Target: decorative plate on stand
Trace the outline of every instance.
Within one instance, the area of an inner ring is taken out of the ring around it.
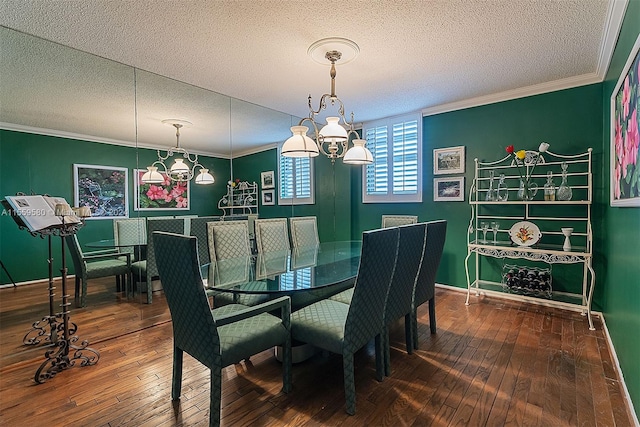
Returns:
[[[531,246],[535,244],[539,241],[542,236],[542,234],[539,229],[534,223],[527,221],[521,221],[516,223],[512,226],[508,232],[512,241],[518,245],[526,247]]]

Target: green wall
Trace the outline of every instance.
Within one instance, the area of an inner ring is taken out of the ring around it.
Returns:
[[[333,164],[326,158],[321,155],[314,159],[315,197],[315,205],[277,206],[263,206],[260,202],[259,211],[260,218],[288,217],[293,216],[317,216],[319,238],[322,241],[350,240],[351,236],[351,197],[352,190],[349,176],[351,169],[340,160]],[[278,165],[278,159],[277,148],[268,150],[257,153],[233,158],[233,169],[234,177],[243,180],[260,182],[260,172],[272,170],[276,172],[276,188],[279,182],[277,175]],[[355,236],[357,240],[361,236]]]
[[[144,168],[157,159],[155,150],[142,149],[28,133],[0,130],[0,198],[20,192],[38,194],[47,194],[64,197],[71,205],[74,201],[73,186],[73,163],[125,167],[129,169],[129,217],[142,216],[186,215],[221,215],[216,204],[226,191],[226,184],[230,171],[230,160],[199,156],[200,163],[211,170],[217,180],[212,186],[190,185],[190,210],[141,212],[133,210],[133,168]],[[0,257],[14,280],[18,282],[47,278],[48,274],[47,265],[47,245],[45,240],[32,237],[25,230],[19,230],[10,215],[1,215],[0,220]],[[112,220],[88,220],[78,233],[80,244],[107,238],[113,238]],[[54,245],[54,259],[60,259],[60,245],[58,240]],[[0,274],[0,283],[5,284],[11,282],[3,270]],[[53,274],[59,274],[57,268]]]
[[[640,207],[609,207],[609,173],[604,178],[603,204],[604,208],[603,216],[605,233],[602,240],[605,257],[604,263],[606,267],[600,274],[605,320],[618,357],[629,393],[634,403],[636,415],[640,419],[640,252]],[[640,0],[630,0],[614,54],[603,85],[603,132],[602,136],[604,156],[603,165],[608,172],[610,159],[610,98],[633,46],[640,32]]]
[[[541,141],[551,143],[551,151],[561,154],[573,154],[586,151],[588,147],[594,148],[594,182],[602,182],[602,127],[601,84],[587,86],[425,117],[423,119],[423,203],[391,204],[362,204],[362,176],[359,170],[352,173],[354,197],[352,201],[353,224],[352,235],[356,235],[363,230],[379,227],[382,214],[417,214],[421,221],[444,219],[448,221],[447,238],[437,279],[439,283],[460,287],[467,287],[464,269],[464,259],[467,253],[467,232],[471,211],[468,201],[468,192],[473,178],[474,158],[489,161],[497,160],[505,156],[504,147],[512,143],[519,148],[536,150]],[[433,202],[433,149],[463,145],[466,149],[465,202]],[[597,222],[599,217],[595,216],[594,229],[602,236],[602,226]],[[602,193],[602,185],[596,184],[595,193]],[[601,302],[601,298],[596,298],[596,308]],[[601,209],[595,201],[594,211]]]

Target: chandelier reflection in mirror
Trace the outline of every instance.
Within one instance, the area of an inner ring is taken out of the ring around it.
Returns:
[[[208,170],[199,163],[197,154],[191,154],[180,146],[180,130],[183,126],[192,124],[184,120],[168,119],[161,122],[167,124],[174,126],[176,130],[176,146],[166,151],[166,155],[161,155],[161,150],[157,150],[158,160],[148,167],[146,171],[141,178],[141,182],[155,184],[164,182],[165,178],[159,170],[167,175],[171,181],[178,182],[185,182],[195,178],[195,183],[203,185],[213,184],[215,180]],[[182,158],[178,157],[174,159],[174,162],[168,170],[165,161],[181,153]],[[199,174],[195,176],[196,170],[199,170]]]
[[[318,110],[313,110],[311,94],[308,98],[309,116],[301,120],[298,125],[291,127],[292,136],[286,140],[281,149],[281,155],[287,157],[316,157],[321,153],[328,157],[334,164],[336,159],[343,158],[343,163],[358,165],[369,164],[373,162],[373,157],[370,151],[365,147],[366,141],[361,139],[354,129],[354,116],[351,112],[350,122],[345,118],[343,102],[339,99],[335,93],[336,62],[342,58],[342,52],[335,50],[336,47],[345,48],[348,54],[347,62],[355,57],[359,51],[358,45],[349,40],[340,38],[328,38],[317,41],[308,48],[308,53],[315,61],[320,50],[326,48],[324,57],[330,62],[331,93],[321,95]],[[321,111],[326,109],[329,101],[332,107],[337,105],[338,117],[326,117],[327,123],[319,131],[319,125],[316,117]],[[304,126],[307,121],[313,129],[313,139],[308,136],[309,126]],[[349,148],[349,137],[353,137],[353,147]],[[340,118],[344,122],[344,126],[340,124]]]

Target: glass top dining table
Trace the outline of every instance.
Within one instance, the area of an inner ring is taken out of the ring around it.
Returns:
[[[201,271],[203,282],[208,289],[236,294],[266,294],[273,298],[288,294],[292,300],[292,311],[296,310],[349,288],[353,286],[360,262],[361,241],[339,241],[322,243],[317,246],[293,248],[289,251],[280,251],[261,253],[247,257],[231,258],[203,265]]]

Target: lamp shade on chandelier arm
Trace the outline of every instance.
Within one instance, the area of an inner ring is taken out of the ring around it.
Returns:
[[[311,138],[307,136],[308,127],[300,124],[297,126],[293,126],[290,128],[293,135],[286,140],[281,149],[281,155],[287,157],[315,157],[319,155],[318,145]],[[311,119],[302,119],[301,124],[305,121]],[[312,123],[314,127],[315,129],[315,123]]]
[[[343,163],[354,165],[364,165],[373,163],[373,158],[372,154],[369,149],[365,148],[366,140],[360,139],[355,139],[351,142],[353,142],[354,146],[348,149],[343,159]]]
[[[162,155],[161,150],[157,150],[158,160],[149,166],[141,178],[142,183],[155,184],[163,183],[165,179],[162,173],[166,174],[171,181],[180,182],[185,182],[193,179],[199,169],[199,172],[194,183],[203,185],[215,183],[213,175],[209,173],[209,170],[199,163],[197,154],[191,154],[185,149],[180,147],[180,129],[184,124],[189,122],[170,119],[172,120],[163,120],[163,123],[170,124],[176,128],[176,146],[167,150],[166,155]],[[182,154],[181,158],[175,158],[173,164],[168,169],[165,162],[174,156],[174,154]]]

